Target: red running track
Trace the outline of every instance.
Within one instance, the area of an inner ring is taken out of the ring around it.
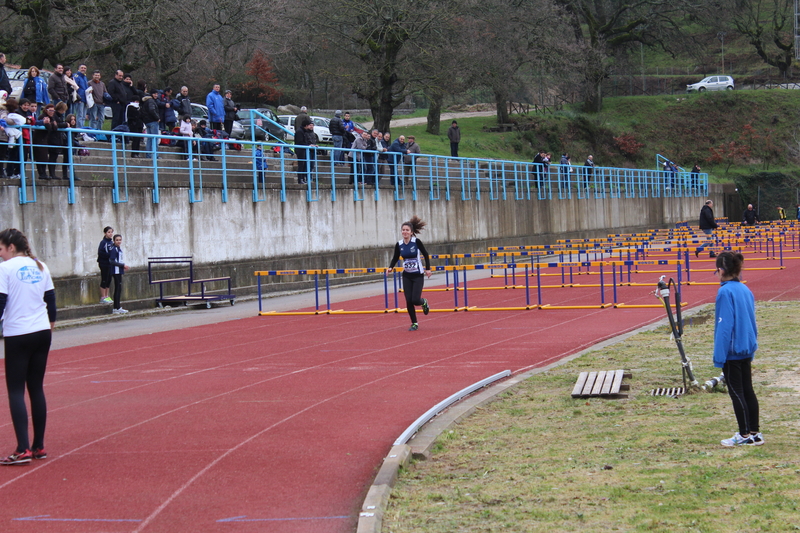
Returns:
[[[376,471],[397,436],[427,408],[472,383],[508,368],[516,373],[549,363],[596,343],[663,318],[663,309],[600,309],[503,312],[434,313],[420,317],[420,331],[409,333],[407,315],[370,315],[257,317],[52,351],[46,382],[50,414],[46,444],[50,457],[29,466],[0,468],[0,532],[101,532],[354,532],[360,506]],[[800,261],[792,259],[794,270],[745,272],[758,299],[796,299],[800,294],[797,272]],[[521,305],[522,290],[472,292],[470,304]],[[684,286],[683,297],[691,306],[712,301],[717,286]],[[620,288],[619,300],[629,303],[658,303],[649,287]],[[599,289],[557,289],[562,304],[599,299]],[[3,451],[10,454],[14,444],[5,397],[0,402]],[[349,309],[383,307],[383,296],[346,303]],[[429,292],[432,308],[452,305],[452,293]],[[694,280],[714,281],[709,271],[692,275]],[[636,279],[655,283],[658,274],[645,274]],[[748,266],[775,266],[776,262],[758,261]]]

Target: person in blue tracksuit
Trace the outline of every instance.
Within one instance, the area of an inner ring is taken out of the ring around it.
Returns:
[[[211,129],[218,130],[222,130],[225,118],[224,99],[220,93],[220,84],[215,84],[212,91],[207,96],[206,101],[206,105],[208,109],[209,117],[209,121],[211,125]]]
[[[402,239],[396,243],[393,257],[387,270],[389,274],[401,257],[403,258],[403,271],[402,282],[408,313],[411,320],[409,331],[416,331],[418,327],[415,306],[421,306],[425,315],[429,313],[428,300],[421,298],[425,276],[430,278],[432,274],[430,267],[429,255],[422,242],[416,237],[424,228],[427,224],[415,215],[408,221],[403,223],[401,229]]]
[[[720,286],[716,299],[713,362],[715,367],[723,369],[739,430],[731,438],[722,440],[721,445],[728,447],[743,445],[763,445],[765,440],[759,430],[759,404],[752,385],[751,364],[758,346],[754,299],[752,292],[739,279],[742,270],[743,258],[741,253],[723,252],[716,257],[716,272],[720,278]]]

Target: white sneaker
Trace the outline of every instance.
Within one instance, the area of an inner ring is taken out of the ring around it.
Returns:
[[[128,313],[128,311],[122,308],[117,308],[119,309],[114,309],[112,310],[112,314],[124,314]]]
[[[722,440],[720,445],[727,447],[732,447],[744,445],[755,445],[754,439],[748,435],[745,437],[736,432],[731,438]]]

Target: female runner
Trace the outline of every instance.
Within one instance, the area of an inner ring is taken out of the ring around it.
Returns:
[[[27,238],[18,229],[6,229],[0,233],[0,257],[3,261],[0,265],[0,314],[4,319],[5,370],[10,410],[17,441],[17,447],[14,453],[0,460],[0,465],[18,465],[30,463],[32,459],[43,459],[47,457],[43,443],[47,413],[43,383],[51,341],[51,334],[56,318],[55,291],[48,268],[32,255]],[[33,428],[33,440],[31,449],[28,430],[28,416],[24,397],[26,386],[30,400]]]
[[[421,298],[424,281],[424,275],[430,278],[432,274],[430,267],[429,256],[422,242],[415,237],[427,224],[415,215],[410,220],[402,224],[401,233],[403,238],[396,243],[393,257],[386,272],[390,274],[401,256],[403,257],[403,269],[402,284],[406,301],[408,313],[412,324],[408,331],[416,331],[419,327],[417,322],[415,306],[421,306],[425,315],[429,314],[429,308],[427,300]],[[424,257],[424,269],[422,263]]]

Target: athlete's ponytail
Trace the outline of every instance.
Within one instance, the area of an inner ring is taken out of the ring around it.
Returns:
[[[426,226],[426,222],[422,221],[417,215],[413,215],[409,221],[403,223],[402,226],[407,226],[412,230],[412,234],[416,235],[420,233]]]
[[[40,271],[44,269],[43,265],[33,255],[26,237],[22,232],[14,228],[9,228],[0,232],[0,243],[7,247],[13,244],[18,253],[22,253],[35,261]]]

